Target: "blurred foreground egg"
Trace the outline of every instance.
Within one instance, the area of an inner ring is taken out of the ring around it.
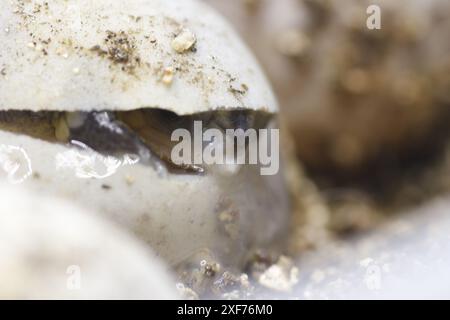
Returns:
[[[96,217],[90,212],[82,210],[68,202],[35,194],[25,190],[2,185],[0,186],[0,297],[6,299],[176,299],[175,282],[168,274],[161,262],[151,255],[143,245],[116,227]]]

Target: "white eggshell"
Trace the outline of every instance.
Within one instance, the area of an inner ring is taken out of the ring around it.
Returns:
[[[269,85],[254,58],[226,22],[205,4],[194,0],[133,0],[125,2],[103,0],[55,1],[34,0],[30,1],[0,1],[0,10],[0,105],[1,110],[43,110],[88,111],[97,109],[122,110],[157,107],[182,115],[214,110],[243,108],[276,112],[277,105]],[[196,40],[194,51],[178,52],[173,48],[173,41],[182,30],[188,30]],[[114,33],[118,42],[113,45],[114,39],[107,39],[110,32]],[[163,78],[168,69],[174,75],[169,78]]]
[[[254,249],[266,248],[275,244],[287,234],[289,219],[289,202],[281,170],[276,176],[262,176],[257,166],[243,166],[237,175],[206,174],[202,175],[180,174],[159,174],[153,167],[140,164],[126,157],[119,159],[103,156],[91,151],[43,141],[25,136],[0,131],[0,178],[14,184],[21,184],[41,194],[47,194],[65,199],[114,221],[137,235],[148,244],[169,263],[178,264],[206,249],[225,265],[238,266],[245,262],[246,255]]]
[[[68,202],[35,194],[23,189],[1,184],[0,192],[0,298],[15,299],[176,299],[175,283],[167,273],[166,268],[141,244],[122,231],[95,216],[90,212],[80,209]]]

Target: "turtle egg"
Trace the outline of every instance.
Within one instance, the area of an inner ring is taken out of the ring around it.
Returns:
[[[97,217],[93,213],[79,208],[70,202],[33,193],[23,189],[1,184],[0,189],[0,267],[0,297],[4,299],[157,299],[176,299],[177,295],[174,281],[160,261],[150,253],[146,247],[112,224]]]
[[[276,117],[278,109],[273,93],[257,62],[226,21],[201,2],[192,0],[131,0],[124,6],[121,2],[103,0],[55,1],[1,1],[0,10],[0,29],[9,28],[10,32],[0,34],[0,147],[0,172],[6,181],[16,177],[23,186],[39,194],[64,199],[110,220],[137,236],[170,264],[178,265],[204,251],[224,265],[241,268],[252,250],[272,247],[282,242],[288,229],[290,208],[282,170],[273,176],[261,176],[258,166],[244,165],[228,174],[200,165],[179,166],[171,160],[170,151],[174,145],[170,135],[177,129],[191,130],[194,121],[201,121],[205,128],[215,128],[222,131],[231,128],[266,128]],[[26,167],[28,176],[20,176]]]

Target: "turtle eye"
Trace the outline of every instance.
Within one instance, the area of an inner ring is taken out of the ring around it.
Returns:
[[[248,111],[240,110],[238,111],[221,111],[217,112],[213,118],[212,123],[223,130],[232,129],[241,129],[246,130],[253,127],[254,121],[254,115]]]
[[[219,128],[223,130],[232,129],[240,129],[244,130],[253,129],[261,129],[266,128],[272,116],[263,112],[258,112],[246,110],[239,110],[227,111],[221,110],[223,111],[217,111],[211,114],[209,118],[209,127],[215,127]]]

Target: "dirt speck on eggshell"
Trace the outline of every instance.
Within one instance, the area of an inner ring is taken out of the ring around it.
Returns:
[[[172,42],[171,45],[174,50],[179,53],[184,53],[194,48],[197,41],[195,34],[190,30],[186,28],[182,28],[181,32],[178,34]]]

